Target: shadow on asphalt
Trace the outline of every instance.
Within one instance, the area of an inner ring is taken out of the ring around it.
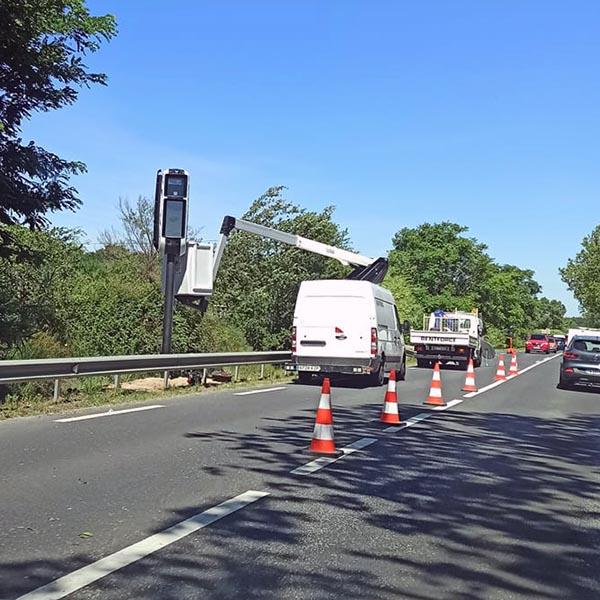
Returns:
[[[171,600],[194,598],[324,599],[329,598],[406,598],[415,600],[512,598],[583,599],[600,597],[600,532],[598,524],[600,417],[582,414],[559,420],[509,414],[448,412],[435,417],[435,422],[397,434],[382,436],[378,444],[312,477],[296,478],[288,471],[304,461],[302,451],[310,437],[313,419],[303,413],[289,419],[268,419],[250,436],[226,430],[217,433],[187,432],[186,437],[202,445],[217,439],[251,460],[248,470],[260,476],[272,496],[213,526],[94,584],[91,595],[73,594],[70,599],[97,597],[115,599],[124,597]],[[353,431],[353,439],[374,433],[379,407],[368,406],[335,410],[335,423],[340,431]],[[30,589],[46,582],[65,566],[47,562],[14,563],[4,556],[3,568],[12,571],[11,582],[27,578]],[[340,538],[328,518],[334,513],[350,528],[351,536]],[[175,511],[174,520],[184,519],[198,512],[198,506]],[[224,476],[240,471],[237,464],[223,464],[219,473]],[[74,563],[87,564],[91,557],[78,556]],[[3,589],[2,596],[11,597],[17,590]],[[298,452],[282,451],[291,444]],[[324,527],[321,538],[313,532]]]

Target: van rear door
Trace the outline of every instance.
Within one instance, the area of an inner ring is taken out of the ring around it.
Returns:
[[[374,300],[363,296],[305,295],[298,299],[295,318],[298,356],[325,357],[370,357],[371,330],[373,326]]]

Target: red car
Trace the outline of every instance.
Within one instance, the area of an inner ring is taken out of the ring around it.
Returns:
[[[553,349],[550,340],[551,336],[544,334],[531,334],[529,338],[526,343],[526,353],[535,352],[543,352],[547,354],[552,351],[556,351],[556,343]]]

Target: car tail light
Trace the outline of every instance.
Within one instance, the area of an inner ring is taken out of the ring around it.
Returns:
[[[462,347],[460,347],[456,350],[458,350],[458,353],[464,354],[466,352],[466,348]]]
[[[563,358],[567,360],[574,360],[580,357],[579,356],[577,353],[569,352],[564,352],[563,354]]]
[[[296,326],[293,326],[292,329],[291,345],[291,349],[292,353],[295,353],[297,349],[297,330]]]
[[[565,371],[564,372],[569,374],[573,374],[574,373],[574,369],[572,368],[567,368],[563,370]]]
[[[378,347],[378,332],[377,328],[371,328],[371,356],[374,356],[373,357],[377,355]]]

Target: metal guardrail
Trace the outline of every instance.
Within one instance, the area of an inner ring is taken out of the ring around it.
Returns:
[[[291,353],[284,351],[267,352],[175,354],[124,356],[64,358],[23,360],[8,360],[0,361],[0,383],[14,383],[45,379],[57,379],[95,375],[115,375],[134,372],[167,371],[184,369],[207,368],[261,364],[282,364],[290,361]]]

